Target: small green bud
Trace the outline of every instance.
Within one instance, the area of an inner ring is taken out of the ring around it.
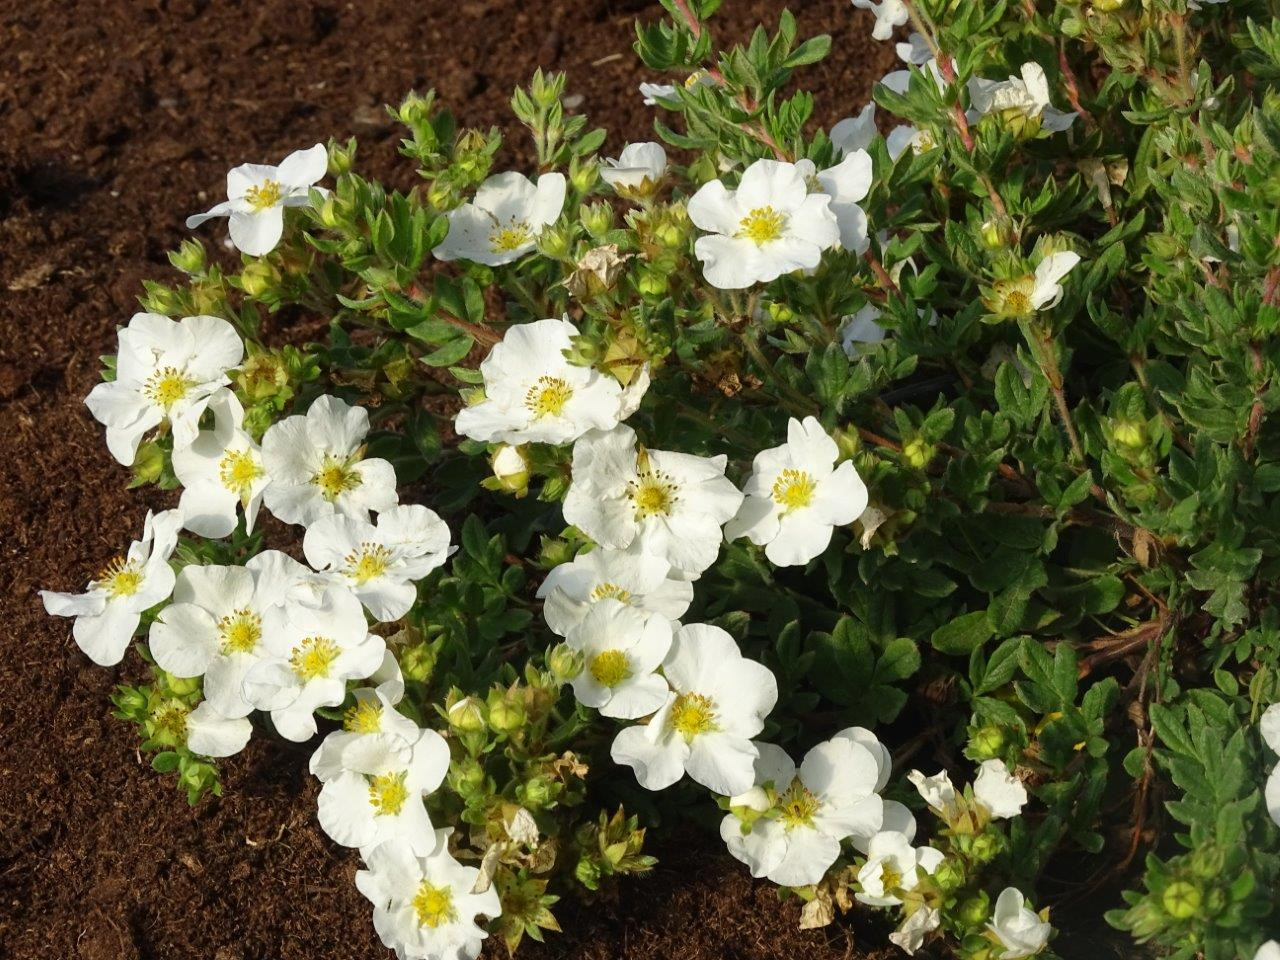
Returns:
[[[1132,450],[1138,450],[1143,448],[1147,445],[1148,435],[1146,422],[1139,420],[1117,420],[1113,425],[1112,433],[1116,443],[1120,446]]]
[[[1174,919],[1188,919],[1197,915],[1200,911],[1203,900],[1202,893],[1197,887],[1186,881],[1179,880],[1172,883],[1165,889],[1161,897],[1161,904],[1167,914]]]
[[[149,441],[139,446],[132,468],[132,478],[130,486],[139,486],[158,482],[164,472],[165,454],[161,447],[154,441]]]
[[[852,459],[862,450],[862,443],[856,429],[848,428],[837,428],[833,435],[839,452],[838,459],[842,461]]]
[[[356,151],[356,139],[350,138],[345,145],[332,140],[328,147],[328,172],[335,177],[348,173],[352,168]]]
[[[606,203],[585,204],[581,209],[581,220],[588,233],[597,238],[601,237],[612,229],[615,223],[613,211],[610,205]]]
[[[959,860],[952,858],[947,858],[938,866],[933,875],[934,881],[943,892],[950,892],[958,889],[965,883],[964,866]]]
[[[664,273],[651,269],[645,269],[640,272],[637,282],[638,289],[642,296],[649,297],[659,297],[665,294],[668,288],[668,279]]]
[[[984,833],[974,838],[970,850],[972,856],[978,863],[985,863],[991,861],[1000,853],[1004,846],[1002,838],[998,834]]]
[[[683,245],[685,238],[685,231],[680,224],[665,220],[657,225],[653,232],[653,237],[661,245],[670,249],[678,248]]]
[[[1126,4],[1128,0],[1093,0],[1091,5],[1093,10],[1103,13],[1110,13],[1115,12],[1123,8]]]
[[[1224,869],[1225,857],[1222,848],[1215,846],[1197,849],[1191,857],[1191,870],[1199,878],[1208,880],[1219,876]]]
[[[962,922],[971,927],[978,927],[985,923],[989,915],[989,897],[984,891],[963,901],[956,909],[956,915]]]
[[[567,683],[579,676],[584,666],[584,656],[582,652],[571,647],[567,643],[561,642],[551,649],[547,656],[547,665],[559,683]]]
[[[400,667],[405,679],[410,682],[426,684],[430,680],[435,668],[437,657],[435,650],[429,644],[422,642],[406,648],[399,653]]]
[[[449,210],[456,206],[460,199],[457,189],[450,183],[444,180],[434,180],[427,189],[427,199],[430,206],[438,210]]]
[[[244,267],[240,277],[240,286],[248,296],[257,298],[263,296],[275,288],[280,280],[280,275],[274,264],[264,260],[256,260]]]
[[[780,324],[790,323],[795,317],[794,313],[788,305],[778,302],[771,302],[768,306],[768,312],[771,318],[776,322]]]
[[[494,451],[490,462],[497,487],[519,498],[525,496],[528,491],[529,467],[523,448],[504,444]]]
[[[595,187],[599,180],[599,167],[595,161],[583,162],[576,156],[571,162],[568,179],[574,190],[581,195],[586,195]]]
[[[490,697],[489,708],[489,722],[495,731],[511,734],[517,731],[525,724],[526,718],[525,711],[522,704],[516,699],[501,694],[497,691]]]
[[[452,764],[449,774],[450,785],[457,794],[465,799],[474,794],[485,790],[487,778],[483,766],[473,758],[466,758]]]
[[[548,258],[556,260],[565,260],[570,258],[572,246],[572,229],[566,224],[549,226],[537,237],[537,250]]]
[[[206,263],[206,256],[204,248],[200,242],[193,239],[189,239],[182,242],[178,250],[169,253],[169,260],[175,268],[190,275],[198,274],[204,271]]]
[[[485,707],[484,703],[472,695],[458,700],[447,708],[447,719],[451,726],[458,731],[466,733],[476,733],[484,731],[487,725]]]
[[[997,758],[1004,748],[1006,742],[1004,733],[999,727],[992,725],[986,725],[973,733],[970,741],[972,759],[980,761]]]
[[[925,442],[922,438],[917,437],[910,440],[904,445],[903,452],[904,461],[910,466],[917,469],[923,469],[931,462],[936,452],[933,446]]]
[[[182,678],[165,673],[166,685],[169,691],[177,697],[188,697],[201,690],[201,681],[200,677]]]
[[[562,785],[546,775],[538,775],[522,785],[519,790],[519,797],[523,805],[531,809],[543,809],[555,802],[562,790]]]
[[[431,99],[414,92],[409,92],[401,102],[397,112],[401,122],[408,126],[416,127],[425,123],[430,120]]]
[[[986,220],[980,227],[980,236],[983,243],[988,249],[997,250],[1008,246],[1012,238],[1012,226],[1006,218]]]

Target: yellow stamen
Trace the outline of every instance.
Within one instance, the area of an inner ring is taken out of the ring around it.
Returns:
[[[265,180],[262,184],[250,187],[246,192],[244,198],[255,210],[263,210],[277,205],[281,201],[282,193],[280,184],[273,180]]]
[[[290,659],[290,665],[300,680],[304,683],[313,679],[326,678],[341,650],[331,638],[320,636],[307,637],[293,650]]]
[[[819,800],[796,778],[782,795],[778,798],[779,818],[783,824],[789,828],[812,825],[815,816],[819,807]]]
[[[533,235],[529,226],[523,222],[514,222],[508,226],[499,228],[492,232],[489,239],[491,250],[495,252],[508,252],[519,249],[532,241]]]
[[[424,879],[411,902],[420,925],[433,929],[457,919],[457,915],[453,905],[452,890],[447,887],[436,887]]]
[[[628,494],[632,501],[635,509],[635,518],[637,522],[654,515],[669,516],[679,499],[676,485],[669,476],[661,471],[650,470],[641,473],[636,481],[628,481]]]
[[[243,501],[249,498],[254,483],[266,473],[251,450],[227,450],[219,463],[219,479],[224,487],[238,496]]]
[[[881,882],[883,893],[888,894],[900,888],[904,878],[902,873],[896,869],[894,865],[887,861],[882,864],[881,871]]]
[[[602,685],[609,688],[613,688],[631,676],[629,657],[621,650],[607,650],[600,653],[593,658],[589,666],[590,674]]]
[[[92,585],[106,591],[111,598],[131,596],[137,593],[144,581],[143,571],[137,562],[120,557],[116,557],[100,571]]]
[[[759,245],[776,240],[781,236],[787,220],[786,215],[769,206],[752,209],[740,222],[737,237],[751,240]]]
[[[622,603],[627,604],[631,601],[633,595],[630,591],[612,583],[606,582],[598,585],[592,590],[589,596],[592,601],[597,601],[605,599],[615,599]]]
[[[221,618],[218,622],[217,627],[223,653],[228,654],[238,652],[251,653],[257,646],[262,636],[262,618],[245,607]]]
[[[157,734],[167,734],[167,739],[173,743],[180,744],[185,741],[187,729],[187,716],[190,710],[185,704],[178,700],[170,700],[154,709],[151,716],[152,723]]]
[[[573,390],[563,378],[543,376],[526,392],[525,406],[537,417],[561,415],[565,406],[573,394]]]
[[[318,486],[324,499],[333,502],[342,493],[358,488],[363,482],[359,472],[353,469],[353,463],[342,460],[332,455],[325,455],[321,468],[311,479],[312,483]]]
[[[176,403],[184,398],[197,381],[187,376],[175,367],[167,366],[154,371],[144,385],[143,391],[145,396],[154,403],[167,411]]]
[[[715,704],[710,698],[696,693],[680,694],[673,703],[670,715],[670,725],[688,741],[697,735],[714,731],[718,728],[716,723]]]
[[[348,555],[344,561],[346,575],[358,584],[364,584],[385,574],[390,564],[392,557],[392,551],[384,545],[369,542],[361,543],[359,550]]]
[[[1031,275],[1013,280],[1000,280],[994,286],[994,301],[988,305],[993,307],[993,312],[1008,316],[1030,316],[1034,311],[1032,300],[1036,279]]]
[[[382,726],[382,715],[383,709],[381,703],[375,700],[360,700],[345,712],[343,726],[346,731],[364,734],[369,734],[381,732]]]
[[[812,502],[816,487],[816,480],[808,472],[792,469],[785,469],[776,479],[772,489],[772,496],[776,503],[783,507],[785,512],[808,507]]]
[[[392,773],[369,777],[369,799],[376,815],[398,815],[409,797],[409,791],[405,784],[407,771],[401,771]]]

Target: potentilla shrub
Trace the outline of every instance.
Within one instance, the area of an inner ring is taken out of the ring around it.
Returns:
[[[354,143],[322,145],[228,173],[228,198],[187,225],[223,216],[239,262],[220,267],[193,238],[170,256],[184,282],[151,283],[87,403],[134,482],[182,492],[82,593],[44,595],[94,662],[114,666],[132,649],[151,673],[114,700],[193,801],[220,790],[216,763],[258,734],[320,743],[312,758],[321,828],[365,860],[356,878],[383,941],[405,958],[474,957],[488,934],[512,946],[556,928],[555,901],[650,870],[645,829],[701,821],[747,869],[802,900],[806,927],[871,912],[900,949],[984,960],[1078,954],[1051,924],[1060,898],[1089,904],[1154,957],[1274,957],[1280,860],[1280,707],[1280,431],[1276,427],[1280,259],[1280,36],[1270,3],[1169,0],[974,2],[857,0],[904,62],[831,131],[814,130],[803,68],[828,55],[828,37],[799,40],[790,14],[740,47],[718,50],[709,20],[719,0],[662,0],[671,19],[637,28],[658,139],[600,158],[605,134],[565,108],[563,76],[536,75],[511,105],[534,139],[536,168],[494,171],[499,134],[464,127],[428,93],[393,108],[420,182],[392,192],[358,174]],[[262,333],[320,317],[329,326],[305,346]]]

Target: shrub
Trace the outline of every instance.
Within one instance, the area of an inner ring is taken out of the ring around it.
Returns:
[[[829,38],[798,39],[792,16],[723,52],[711,37],[716,0],[662,0],[671,19],[637,28],[637,53],[664,84],[644,84],[661,140],[598,159],[606,134],[565,108],[563,76],[537,74],[511,105],[534,139],[537,172],[492,172],[499,134],[464,127],[428,93],[394,107],[419,184],[393,192],[359,175],[354,142],[295,152],[278,167],[237,167],[211,216],[226,216],[241,262],[219,266],[193,238],[170,256],[184,282],[150,284],[88,404],[135,482],[184,492],[82,595],[45,595],[95,662],[117,664],[132,644],[152,675],[114,700],[193,801],[219,789],[216,759],[240,750],[255,729],[300,741],[329,728],[313,758],[322,828],[366,859],[358,878],[384,942],[410,957],[474,956],[487,932],[515,945],[557,927],[551,908],[561,895],[650,870],[642,825],[715,814],[730,853],[804,902],[803,923],[817,927],[854,908],[882,912],[907,953],[934,940],[973,960],[1049,955],[1053,896],[1128,887],[1106,919],[1158,956],[1249,957],[1275,928],[1280,778],[1262,784],[1277,747],[1277,698],[1280,440],[1273,420],[1280,292],[1280,35],[1269,4],[1142,0],[1042,3],[853,0],[876,14],[876,38],[911,27],[871,105],[826,133],[812,130],[802,68],[828,55]],[[299,559],[264,547],[260,509],[305,530]],[[316,343],[279,343],[270,316],[328,320]],[[900,124],[879,134],[877,109]]]

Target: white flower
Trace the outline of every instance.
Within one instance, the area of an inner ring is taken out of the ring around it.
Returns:
[[[672,689],[660,710],[645,724],[622,729],[614,740],[611,752],[614,762],[633,767],[640,785],[650,790],[662,790],[678,781],[687,772],[694,781],[719,794],[731,796],[747,791],[754,783],[754,764],[759,751],[750,739],[758,734],[777,699],[776,679],[766,667],[743,657],[732,637],[720,628],[705,624],[692,624],[678,630],[662,669]]]
[[[906,918],[897,930],[889,935],[889,940],[909,955],[913,955],[922,946],[925,936],[940,926],[941,917],[938,909],[921,904]]]
[[[863,253],[869,245],[867,216],[858,203],[868,194],[872,181],[872,161],[866,150],[857,150],[847,154],[839,164],[818,172],[812,161],[803,158],[795,166],[815,190],[830,197],[829,208],[836,218],[840,233],[839,242],[841,247],[857,254]]]
[[[878,4],[872,0],[852,0],[855,7],[872,11],[875,17],[875,25],[872,32],[873,39],[882,40],[888,39],[892,35],[894,28],[904,25],[909,19],[908,9],[903,0],[884,0]]]
[[[943,770],[929,778],[916,769],[908,773],[908,779],[916,788],[919,794],[931,808],[945,819],[956,809],[956,792],[948,773]]]
[[[560,216],[565,201],[566,181],[561,173],[543,173],[535,184],[519,172],[509,171],[489,177],[478,189],[472,200],[447,213],[449,232],[445,240],[432,251],[438,259],[446,261],[461,259],[492,266],[510,263],[534,249],[538,236]]]
[[[326,394],[316,399],[304,415],[291,416],[272,425],[263,437],[262,458],[271,482],[263,494],[266,507],[282,521],[307,525],[323,517],[339,514],[365,520],[370,510],[385,510],[398,503],[394,470],[388,460],[364,457],[364,439],[370,426],[367,410]]]
[[[868,148],[877,133],[875,121],[876,104],[870,101],[857,116],[845,118],[835,124],[830,131],[829,138],[843,155],[849,155]]]
[[[580,331],[566,319],[550,318],[510,327],[480,365],[486,399],[460,410],[455,419],[455,430],[468,437],[485,442],[501,441],[512,444],[531,442],[562,444],[575,440],[591,429],[611,429],[630,413],[624,409],[624,390],[616,379],[591,367],[570,364],[564,354]]]
[[[725,529],[726,539],[748,536],[753,543],[765,546],[766,557],[777,566],[804,564],[821,554],[830,542],[834,526],[850,524],[862,514],[868,503],[868,493],[851,460],[835,466],[840,450],[815,417],[808,417],[802,422],[793,418],[789,421],[787,443],[756,454],[752,474],[744,488],[746,497],[737,515]]]
[[[381,843],[391,842],[421,856],[432,852],[437,840],[422,799],[438,787],[449,769],[450,753],[445,738],[431,729],[422,729],[410,741],[393,734],[371,734],[347,745],[341,755],[342,772],[325,781],[318,798],[318,821],[328,836],[341,845],[358,848],[366,855]]]
[[[176,543],[182,517],[176,509],[146,516],[142,539],[131,544],[126,553],[107,564],[82,594],[40,591],[46,610],[51,615],[75,618],[72,632],[75,642],[90,659],[103,667],[120,663],[139,624],[143,612],[168,598],[174,586],[175,575],[168,562]]]
[[[337,515],[319,519],[308,528],[302,545],[308,562],[314,569],[327,571],[354,592],[376,620],[383,622],[397,620],[409,611],[417,597],[416,582],[441,565],[451,553],[449,529],[436,513],[421,504],[394,506],[378,514],[376,522]]]
[[[932,134],[927,130],[923,130],[907,125],[898,125],[886,136],[886,148],[891,160],[896,160],[909,149],[917,155],[927,152],[937,146]]]
[[[875,906],[892,906],[902,903],[899,893],[912,891],[919,882],[918,868],[931,875],[945,858],[943,853],[931,847],[914,848],[906,836],[895,831],[882,831],[874,836],[868,845],[866,862],[858,872],[857,879],[861,889],[855,896],[857,900]]]
[[[414,721],[394,709],[403,694],[403,681],[394,679],[371,687],[361,687],[352,692],[356,703],[345,711],[342,729],[333,731],[327,735],[310,759],[309,771],[322,782],[326,782],[348,768],[344,760],[345,750],[352,745],[374,736],[397,738],[406,745],[410,745],[418,738],[419,730]],[[384,656],[384,669],[392,666],[398,674],[398,666],[392,653],[388,650]],[[380,671],[368,679],[376,682]]]
[[[283,233],[283,209],[308,205],[310,188],[325,176],[328,163],[327,150],[322,143],[290,154],[278,165],[244,164],[231,169],[227,175],[227,201],[219,203],[205,213],[189,217],[185,225],[191,230],[213,217],[228,216],[231,241],[241,252],[253,256],[264,256],[276,247]]]
[[[1273,752],[1280,753],[1280,704],[1272,704],[1262,715],[1259,722],[1259,730],[1264,741]],[[1272,769],[1264,789],[1264,800],[1269,814],[1275,823],[1280,824],[1280,765],[1276,765]],[[1279,954],[1274,960],[1280,960]]]
[[[207,407],[213,416],[213,428],[201,431],[190,445],[175,448],[172,453],[173,471],[184,488],[179,504],[185,528],[201,536],[215,539],[229,536],[236,528],[238,520],[237,507],[244,511],[246,533],[251,532],[269,480],[259,446],[243,428],[243,406],[230,390],[221,390],[211,398]]]
[[[664,559],[645,554],[635,549],[623,550],[598,547],[550,570],[536,594],[544,601],[543,616],[552,631],[562,637],[586,615],[592,604],[604,599],[617,600],[647,614],[659,614],[672,621],[678,621],[687,610],[693,598],[693,585],[690,581],[671,576],[671,565]]]
[[[1033,62],[1027,62],[1021,68],[1021,77],[1010,76],[1006,81],[996,81],[975,77],[970,79],[968,87],[973,108],[969,113],[969,122],[976,122],[987,114],[1011,114],[1051,132],[1066,130],[1076,118],[1076,113],[1057,110],[1051,103],[1048,83],[1043,67]]]
[[[988,759],[981,764],[973,785],[974,798],[987,809],[993,819],[1009,819],[1017,816],[1029,798],[1020,780],[1013,776],[1007,768],[1003,760],[995,759]]]
[[[245,717],[231,718],[219,713],[208,700],[203,700],[186,717],[186,747],[194,753],[211,758],[220,758],[232,756],[243,750],[252,734],[252,723]]]
[[[881,823],[875,830],[867,831],[861,826],[850,835],[853,846],[865,854],[871,838],[879,831],[893,831],[903,834],[909,840],[914,839],[917,827],[914,816],[904,804],[894,800],[883,800]],[[862,745],[876,760],[877,770],[874,791],[879,794],[887,785],[892,771],[892,757],[889,751],[873,732],[865,728],[854,726],[842,730],[833,736],[832,740],[843,739]]]
[[[733,813],[723,819],[720,831],[731,855],[750,866],[753,877],[765,877],[781,886],[798,887],[818,883],[839,856],[842,840],[855,834],[874,835],[882,825],[882,800],[876,793],[881,761],[866,746],[848,738],[838,737],[814,747],[807,753],[798,770],[784,750],[772,744],[758,744],[759,756],[754,766],[756,786],[772,785],[777,795],[776,814],[757,818],[748,827]]]
[[[648,106],[657,105],[660,100],[675,98],[676,86],[669,84],[662,84],[647,82],[641,82],[638,88],[643,98],[643,103]]]
[[[436,830],[436,848],[426,857],[416,856],[400,844],[383,843],[365,858],[367,868],[356,873],[356,887],[374,906],[373,923],[383,943],[404,960],[472,960],[479,955],[486,931],[476,923],[477,916],[498,917],[502,911],[497,888],[491,885],[481,893],[474,893],[481,872],[476,868],[461,865],[448,851],[448,830]]]
[[[666,680],[655,672],[667,656],[672,643],[672,623],[663,616],[645,614],[614,599],[605,599],[594,604],[580,621],[567,631],[566,642],[584,655],[584,668],[571,683],[575,696],[581,704],[597,710],[604,716],[621,719],[635,719],[653,713],[665,704],[669,690]]]
[[[861,354],[857,344],[876,344],[881,342],[887,337],[887,330],[877,322],[882,312],[874,305],[869,303],[851,315],[844,317],[840,331],[842,348],[849,359],[855,361]]]
[[[137,313],[119,333],[116,379],[96,385],[84,401],[94,417],[106,426],[106,445],[115,459],[126,466],[132,464],[143,435],[163,422],[169,422],[177,447],[191,443],[197,437],[199,420],[213,394],[228,382],[226,371],[242,362],[244,344],[229,322],[214,316],[187,317],[178,322],[157,314]]]
[[[738,289],[773,280],[785,273],[818,267],[822,252],[840,241],[840,229],[826,194],[808,192],[805,174],[796,164],[761,159],[754,163],[742,174],[737,190],[728,190],[719,179],[703,185],[688,203],[688,215],[695,225],[708,233],[695,242],[695,254],[703,263],[706,280],[719,289]]]
[[[269,612],[286,602],[292,585],[305,568],[283,552],[268,550],[250,559],[244,566],[188,565],[177,576],[172,603],[161,611],[150,629],[148,646],[159,667],[181,678],[204,677],[204,694],[213,709],[228,718],[246,717],[254,708],[243,696],[242,687],[246,674],[266,654],[265,631],[272,623]]]
[[[1269,940],[1259,946],[1252,960],[1280,960],[1280,943],[1275,940]]]
[[[998,897],[994,908],[992,920],[986,927],[1004,949],[998,956],[999,960],[1021,960],[1039,954],[1047,944],[1052,930],[1051,925],[1026,906],[1023,894],[1014,887],[1006,887]]]
[[[694,577],[712,564],[720,552],[721,526],[736,514],[744,495],[724,476],[726,456],[707,458],[675,452],[652,450],[637,451],[635,431],[622,425],[609,432],[593,431],[577,441],[573,450],[572,482],[563,505],[563,517],[602,546],[623,550],[635,544],[637,550],[666,560],[677,570]]]
[[[382,638],[369,633],[360,601],[345,588],[335,585],[324,589],[316,605],[293,603],[270,610],[265,620],[262,641],[264,657],[248,671],[243,684],[244,697],[256,708],[269,712],[280,735],[297,742],[308,740],[316,731],[314,712],[317,708],[337,706],[345,699],[347,680],[369,678],[382,664],[386,647]]]
[[[912,65],[923,65],[934,59],[932,50],[926,38],[918,32],[914,31],[909,34],[908,42],[899,42],[895,44],[895,51],[898,57],[905,62]]]
[[[621,195],[628,197],[648,197],[655,191],[665,171],[667,164],[667,156],[663,147],[655,142],[627,143],[617,159],[606,158],[601,165],[600,177]]]

